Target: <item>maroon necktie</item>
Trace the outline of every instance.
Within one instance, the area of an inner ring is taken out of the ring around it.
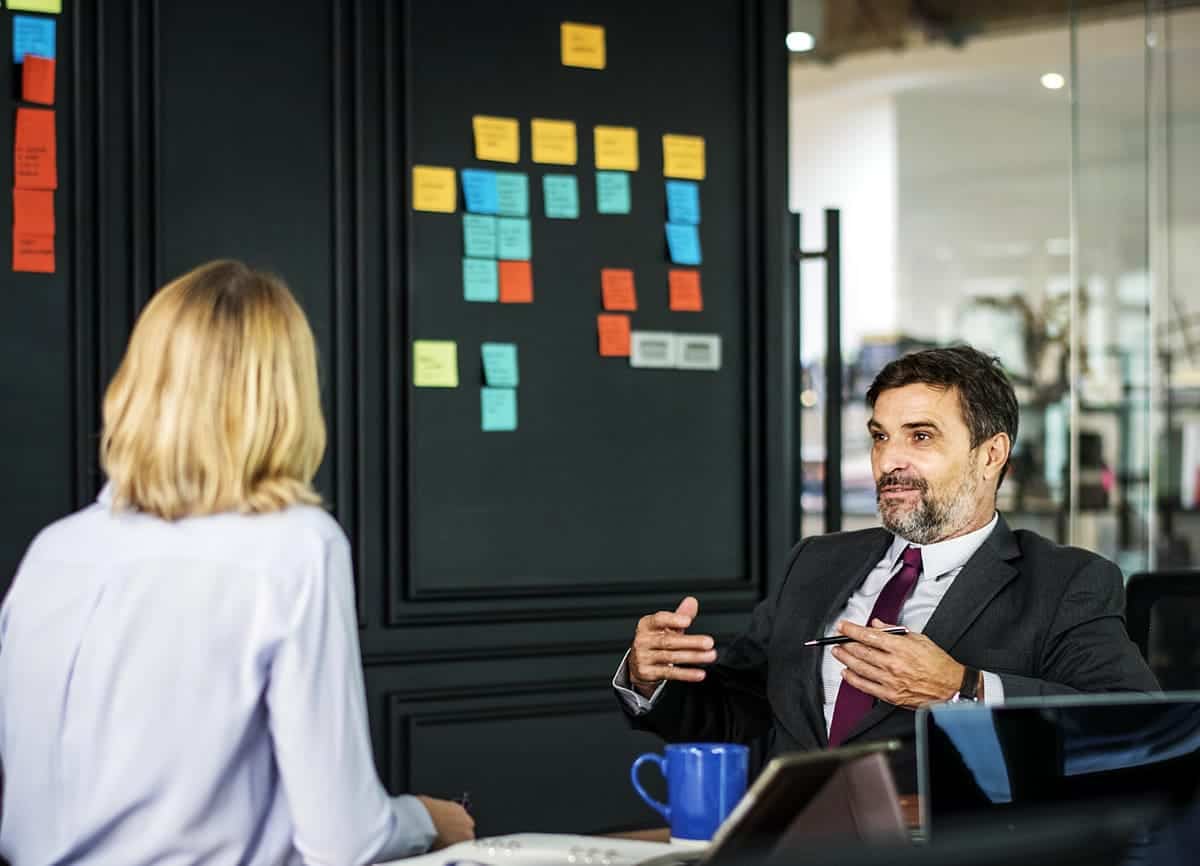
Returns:
[[[877,619],[889,624],[899,623],[901,607],[911,592],[922,569],[921,548],[907,546],[901,555],[903,565],[884,587],[875,604],[867,624]],[[830,747],[839,746],[855,726],[871,709],[874,698],[843,680],[839,688],[828,738]]]

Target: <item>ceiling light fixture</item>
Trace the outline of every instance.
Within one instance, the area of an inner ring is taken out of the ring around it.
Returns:
[[[1061,74],[1054,72],[1050,72],[1041,76],[1040,80],[1043,87],[1047,89],[1054,90],[1062,89],[1065,85],[1065,78]]]
[[[785,41],[787,49],[791,52],[796,53],[801,53],[811,51],[815,45],[815,39],[811,33],[804,31],[794,31],[788,33]]]

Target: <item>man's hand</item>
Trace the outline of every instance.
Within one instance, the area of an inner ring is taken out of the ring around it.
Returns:
[[[459,842],[475,838],[474,820],[460,804],[450,801],[432,798],[424,795],[416,796],[429,813],[435,828],[436,836],[430,850],[437,850]]]
[[[914,709],[927,703],[948,700],[959,690],[966,669],[923,634],[892,635],[879,632],[888,625],[877,619],[868,628],[846,621],[838,622],[837,631],[856,641],[836,646],[832,651],[834,658],[846,665],[842,678],[862,692],[895,705]]]
[[[650,697],[662,680],[678,680],[688,682],[699,682],[705,678],[705,670],[687,666],[710,663],[716,659],[713,638],[707,635],[688,635],[684,633],[691,625],[698,611],[698,601],[690,596],[683,599],[674,612],[662,611],[644,617],[639,621],[628,660],[630,683],[643,696]]]

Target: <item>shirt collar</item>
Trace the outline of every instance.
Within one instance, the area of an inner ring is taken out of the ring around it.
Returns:
[[[921,550],[922,558],[922,573],[937,579],[954,570],[962,567],[981,546],[996,527],[999,515],[995,512],[990,522],[983,527],[961,536],[927,545],[915,544],[898,535],[895,536],[887,554],[889,567],[894,566],[904,549],[910,545]]]
[[[97,502],[101,505],[107,508],[111,507],[113,497],[112,490],[112,482],[107,480],[97,496]]]

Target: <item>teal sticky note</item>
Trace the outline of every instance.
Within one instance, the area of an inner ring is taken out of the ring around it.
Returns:
[[[502,217],[497,220],[498,255],[500,259],[513,260],[531,260],[531,247],[530,224],[529,219],[507,218]]]
[[[503,216],[512,216],[527,217],[529,213],[529,201],[528,178],[526,174],[514,172],[496,172],[497,202],[497,213]]]
[[[697,226],[666,223],[666,236],[671,261],[676,264],[699,266],[702,262],[701,248]]]
[[[475,214],[463,214],[464,253],[467,257],[478,258],[497,258],[497,226],[495,217]]]
[[[629,173],[620,171],[596,171],[597,211],[602,214],[629,214],[631,210],[630,180]]]
[[[481,351],[485,382],[488,386],[497,387],[516,387],[519,383],[519,376],[516,345],[512,343],[503,343],[487,342],[482,344]]]
[[[577,179],[574,175],[558,174],[548,174],[543,177],[543,197],[545,214],[546,218],[567,219],[577,219],[579,215],[579,200]]]
[[[49,59],[56,59],[56,23],[54,19],[17,14],[12,17],[14,63],[22,63],[25,55],[30,54]]]
[[[463,258],[463,295],[465,300],[476,302],[494,302],[498,301],[499,292],[497,262],[493,259]]]
[[[460,174],[466,210],[472,213],[495,215],[498,210],[498,196],[496,176],[496,172],[490,170],[470,169],[463,169]]]
[[[701,220],[699,193],[699,184],[693,181],[681,180],[666,180],[667,217],[668,222],[676,224],[698,225]]]
[[[482,430],[487,432],[504,431],[515,431],[517,427],[517,409],[516,390],[512,388],[482,387],[481,392],[481,422]]]

